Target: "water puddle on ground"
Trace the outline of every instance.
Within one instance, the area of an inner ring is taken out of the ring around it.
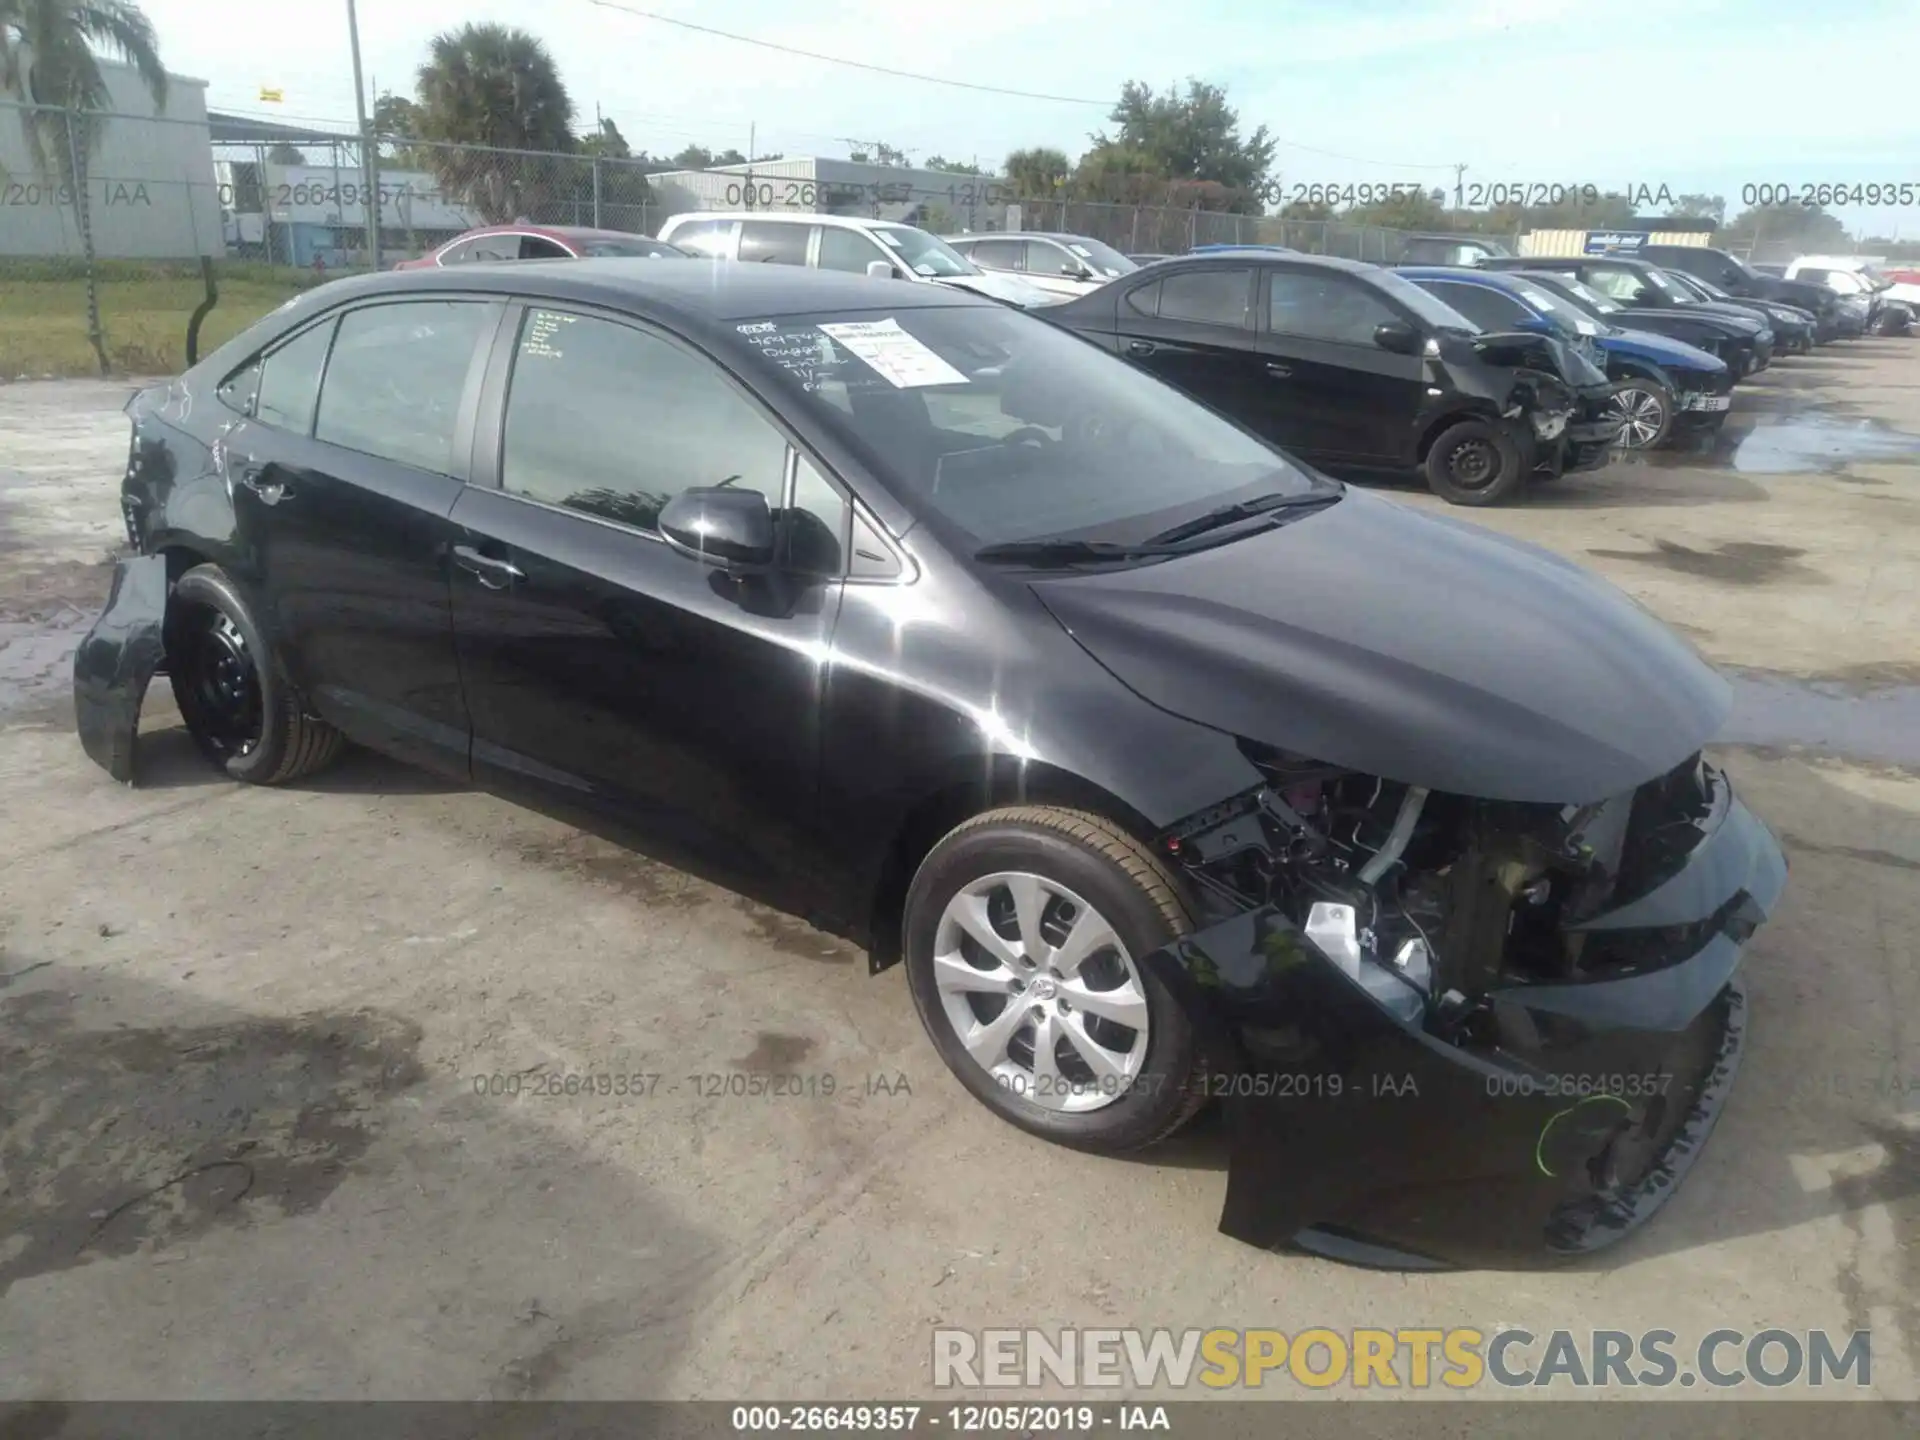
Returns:
[[[1893,429],[1878,421],[1816,414],[1759,415],[1728,424],[1712,435],[1690,443],[1685,439],[1653,453],[1630,452],[1626,462],[1650,464],[1666,468],[1704,466],[1724,467],[1748,475],[1824,474],[1840,475],[1854,464],[1920,464],[1920,436]]]
[[[1920,683],[1880,685],[1806,679],[1769,672],[1728,668],[1722,671],[1735,693],[1732,713],[1716,739],[1721,743],[1807,748],[1862,762],[1920,767]]]

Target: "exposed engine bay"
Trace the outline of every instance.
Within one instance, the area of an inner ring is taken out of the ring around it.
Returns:
[[[1472,1026],[1476,998],[1492,987],[1626,977],[1696,950],[1664,927],[1620,933],[1583,928],[1606,910],[1654,889],[1685,865],[1715,804],[1714,778],[1698,754],[1649,784],[1611,800],[1577,807],[1488,801],[1441,793],[1247,746],[1270,783],[1186,822],[1165,836],[1165,847],[1218,916],[1274,905],[1392,1013],[1456,1039]]]

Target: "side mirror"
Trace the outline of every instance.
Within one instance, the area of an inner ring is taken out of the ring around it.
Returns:
[[[773,565],[775,533],[772,513],[764,493],[721,486],[691,488],[672,497],[661,510],[657,522],[662,537],[671,548],[698,561],[735,575],[767,571]]]
[[[1084,265],[1068,262],[1061,266],[1061,274],[1075,280],[1085,280],[1093,278],[1092,272]]]
[[[1412,354],[1418,351],[1422,343],[1422,336],[1413,326],[1401,321],[1390,321],[1378,325],[1373,332],[1373,338],[1376,345],[1390,352],[1400,354]]]
[[[870,278],[881,279],[892,279],[895,275],[895,270],[891,263],[883,260],[875,260],[867,262],[865,274]]]

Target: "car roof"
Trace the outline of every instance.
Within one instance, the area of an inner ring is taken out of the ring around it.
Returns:
[[[1208,262],[1238,258],[1307,266],[1358,274],[1381,271],[1382,267],[1374,263],[1357,261],[1339,257],[1307,254],[1276,247],[1241,245],[1198,250],[1155,262],[1155,268],[1184,265],[1189,262]]]
[[[1392,267],[1395,272],[1411,279],[1432,279],[1474,284],[1483,288],[1496,289],[1511,293],[1515,290],[1514,272],[1488,270],[1475,267],[1411,264]]]
[[[586,258],[564,264],[486,263],[434,269],[400,270],[339,280],[303,293],[293,304],[305,309],[321,298],[334,301],[390,296],[477,293],[604,305],[614,309],[638,310],[680,320],[696,328],[734,321],[817,311],[860,311],[971,307],[1005,309],[999,303],[953,287],[912,284],[808,267],[749,264],[696,258],[671,267],[643,257]]]
[[[804,211],[702,211],[686,212],[669,217],[663,225],[663,230],[691,222],[721,221],[730,222],[737,220],[791,224],[817,224],[829,227],[864,230],[878,226],[923,229],[905,221],[879,219],[863,216],[844,216]]]
[[[1031,230],[1006,230],[1002,231],[973,232],[960,235],[940,237],[951,243],[964,240],[970,242],[988,239],[1020,239],[1033,238],[1069,242],[1082,242],[1095,238],[1072,232],[1055,232]]]

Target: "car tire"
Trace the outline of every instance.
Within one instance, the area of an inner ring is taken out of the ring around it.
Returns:
[[[1190,914],[1172,875],[1147,849],[1102,816],[1054,807],[1019,807],[989,811],[954,828],[923,859],[908,889],[901,935],[908,982],[920,1018],[942,1059],[976,1099],[1023,1130],[1072,1147],[1106,1153],[1133,1151],[1172,1135],[1202,1107],[1207,1092],[1202,1040],[1182,1001],[1142,960],[1193,929]],[[1081,923],[1112,941],[1086,949]],[[1042,933],[1043,957],[1022,936],[1031,928]],[[996,943],[991,951],[976,938],[982,925],[990,926]],[[1041,1039],[1051,1040],[1052,1077],[1041,1059]],[[1109,1014],[1143,1017],[1139,1028],[1114,1023]],[[1113,1067],[1117,1056],[1124,1076],[1094,1068],[1089,1059]]]
[[[219,566],[205,563],[188,570],[175,585],[167,609],[166,644],[169,677],[177,704],[196,745],[211,762],[236,781],[275,786],[311,775],[336,759],[346,743],[340,732],[327,722],[306,714],[263,630],[244,587]]]
[[[1618,445],[1628,450],[1650,450],[1663,444],[1671,434],[1676,414],[1674,398],[1670,390],[1656,381],[1634,376],[1615,383],[1608,413],[1617,415],[1623,422]]]
[[[1527,468],[1513,438],[1491,423],[1480,420],[1465,420],[1450,426],[1434,439],[1422,465],[1429,488],[1452,505],[1483,506],[1498,504],[1520,489],[1527,481]]]

